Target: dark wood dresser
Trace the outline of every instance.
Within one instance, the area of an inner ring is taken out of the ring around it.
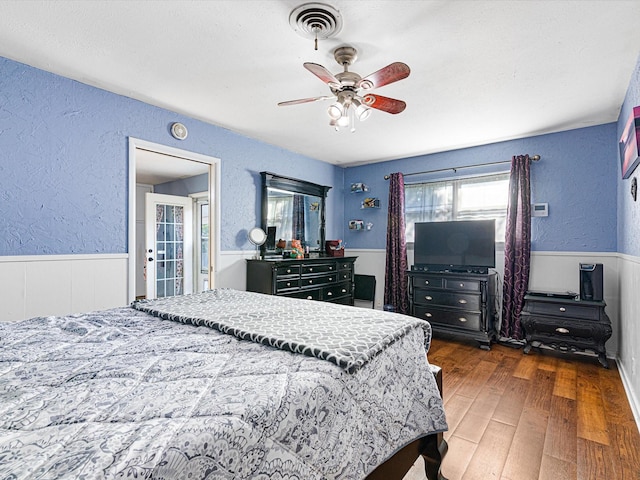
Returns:
[[[496,281],[496,272],[484,274],[444,272],[426,272],[412,270],[408,272],[409,278],[410,315],[429,321],[435,333],[444,332],[474,339],[479,342],[481,348],[488,349],[496,336],[494,322],[496,315],[495,297]]]
[[[331,302],[350,305],[354,305],[354,263],[358,257],[321,257],[304,259],[247,260],[247,274],[246,287],[247,291],[305,299]]]
[[[592,351],[597,354],[599,362],[603,367],[608,368],[605,344],[612,334],[611,322],[605,311],[606,302],[602,301],[591,301],[568,298],[561,298],[542,293],[530,292],[525,296],[525,302],[521,315],[521,324],[525,331],[527,343],[523,353],[529,353],[535,341],[563,352]]]

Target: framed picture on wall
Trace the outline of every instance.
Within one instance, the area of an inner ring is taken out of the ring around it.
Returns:
[[[633,108],[619,142],[622,176],[623,180],[629,178],[640,161],[639,151],[640,139],[640,105]]]

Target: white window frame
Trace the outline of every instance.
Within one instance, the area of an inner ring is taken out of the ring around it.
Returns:
[[[413,186],[435,184],[451,185],[453,189],[451,203],[451,218],[444,218],[440,220],[417,220],[420,221],[436,221],[465,219],[469,219],[468,217],[458,218],[459,212],[459,205],[458,194],[462,185],[484,181],[491,182],[498,180],[506,180],[508,189],[508,184],[510,172],[497,172],[489,174],[474,176],[461,177],[419,182],[405,184],[405,217],[406,223],[405,230],[408,246],[413,247],[413,239],[410,233],[412,230],[408,221],[406,213],[408,204],[406,196],[407,187],[411,188]],[[508,190],[503,212],[498,216],[490,215],[481,218],[494,218],[506,221],[506,208],[508,200]],[[496,247],[501,248],[504,244],[504,235],[496,235]]]

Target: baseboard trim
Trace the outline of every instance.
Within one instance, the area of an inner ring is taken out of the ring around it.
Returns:
[[[630,405],[636,424],[640,431],[640,403],[638,399],[635,395],[631,387],[631,383],[628,375],[626,370],[624,366],[619,360],[616,356],[616,362],[626,395]]]

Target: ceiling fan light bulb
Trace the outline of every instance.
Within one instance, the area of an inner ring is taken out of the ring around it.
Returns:
[[[329,106],[327,110],[328,114],[331,119],[337,120],[343,116],[343,109],[342,105],[338,102],[336,102]]]
[[[345,115],[343,115],[336,122],[338,126],[344,127],[348,127],[349,125],[349,117]]]
[[[359,105],[356,109],[356,114],[357,118],[361,121],[364,121],[371,116],[371,109],[366,107],[362,105]]]

